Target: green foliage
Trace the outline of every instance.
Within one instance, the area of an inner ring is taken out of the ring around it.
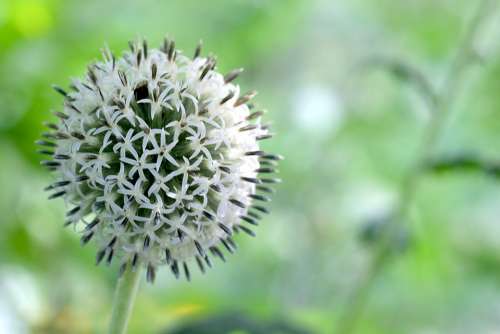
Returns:
[[[117,269],[95,268],[92,250],[80,247],[77,234],[63,229],[63,203],[48,203],[42,189],[51,177],[41,169],[34,142],[43,130],[42,124],[61,103],[49,86],[54,83],[66,87],[71,76],[80,76],[105,42],[116,54],[127,48],[127,41],[141,35],[156,45],[168,33],[186,53],[191,53],[201,37],[206,52],[215,52],[222,73],[241,66],[246,67],[240,82],[243,90],[258,87],[257,102],[270,110],[267,116],[278,135],[265,147],[286,157],[279,170],[284,183],[278,187],[272,214],[263,220],[253,241],[239,235],[240,250],[204,276],[194,273],[193,282],[176,281],[160,269],[155,286],[142,286],[130,324],[130,333],[149,333],[171,330],[237,311],[261,327],[279,322],[314,333],[330,333],[374,251],[358,238],[366,223],[388,214],[397,202],[401,181],[415,161],[416,149],[429,118],[429,107],[416,91],[442,88],[442,79],[475,1],[388,1],[223,0],[209,1],[109,1],[9,0],[0,3],[0,250],[0,333],[4,319],[12,319],[14,334],[26,328],[37,333],[101,333],[107,324]],[[492,169],[500,159],[500,64],[499,29],[492,23],[477,44],[484,64],[472,66],[456,99],[442,137],[428,167],[444,172],[425,176],[409,209],[409,241],[406,251],[374,282],[364,315],[359,320],[358,333],[478,333],[498,331],[498,315],[500,252],[499,244],[500,184]],[[359,71],[359,63],[380,55],[399,60],[387,69]],[[417,68],[430,79],[422,85]],[[416,67],[401,67],[400,60]]]

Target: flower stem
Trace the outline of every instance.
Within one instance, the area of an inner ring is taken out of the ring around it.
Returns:
[[[479,31],[481,24],[492,9],[493,0],[481,0],[478,9],[468,26],[463,37],[462,42],[457,51],[456,56],[449,69],[442,90],[436,97],[436,102],[432,111],[432,118],[424,134],[420,148],[416,153],[416,162],[403,181],[401,187],[399,204],[395,214],[398,219],[392,219],[389,223],[389,229],[379,242],[381,242],[375,253],[368,269],[362,277],[349,302],[337,322],[335,332],[339,334],[349,334],[354,332],[359,318],[367,301],[371,287],[385,267],[392,258],[392,244],[393,238],[400,228],[397,224],[404,221],[410,206],[417,191],[418,184],[425,170],[425,165],[432,154],[441,134],[452,107],[456,95],[459,91],[460,86],[465,71],[477,56],[473,45]]]
[[[109,334],[122,334],[126,333],[128,323],[138,289],[142,271],[139,265],[136,270],[132,270],[128,267],[123,274],[118,280],[113,303],[111,321],[109,329]]]

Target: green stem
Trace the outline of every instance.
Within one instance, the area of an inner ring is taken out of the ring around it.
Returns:
[[[109,334],[122,334],[126,333],[128,323],[138,289],[142,271],[139,266],[135,271],[128,268],[118,280],[114,298],[113,305],[110,327],[109,328]]]
[[[421,145],[416,154],[416,162],[403,181],[401,187],[399,204],[396,213],[396,219],[390,221],[387,233],[381,240],[381,244],[374,255],[369,268],[354,291],[349,303],[340,317],[336,325],[336,334],[349,334],[355,331],[358,320],[362,313],[368,298],[370,290],[377,278],[391,258],[393,236],[397,233],[400,221],[406,221],[405,217],[416,193],[418,184],[424,171],[424,167],[438,141],[440,135],[452,108],[452,104],[459,89],[465,70],[475,58],[474,48],[473,44],[483,19],[491,10],[493,0],[482,0],[479,5],[478,10],[468,26],[455,58],[449,69],[442,91],[436,98],[431,121],[424,134]]]

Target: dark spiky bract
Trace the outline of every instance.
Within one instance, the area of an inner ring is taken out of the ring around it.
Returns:
[[[73,80],[69,90],[54,87],[64,98],[64,108],[54,113],[59,123],[46,123],[48,130],[37,143],[42,147],[40,153],[50,156],[41,163],[54,173],[56,180],[45,189],[50,192],[49,198],[63,197],[68,207],[66,225],[73,225],[81,234],[82,243],[94,242],[97,246],[97,263],[119,261],[121,274],[129,267],[145,266],[147,281],[154,281],[158,265],[167,264],[177,278],[182,272],[186,278],[190,278],[189,264],[194,261],[202,272],[211,265],[210,255],[225,260],[223,249],[232,253],[236,247],[232,235],[240,231],[254,236],[253,228],[267,209],[256,202],[269,202],[270,185],[280,180],[259,175],[274,173],[279,156],[266,153],[259,148],[259,140],[270,138],[267,126],[261,124],[262,111],[254,111],[248,102],[256,95],[254,91],[242,95],[234,81],[242,70],[235,70],[224,76],[216,71],[214,57],[201,57],[201,45],[197,46],[193,59],[184,55],[166,38],[160,49],[148,48],[146,41],[129,43],[130,49],[117,59],[107,48],[103,52],[103,60],[89,65],[87,75],[81,80]]]

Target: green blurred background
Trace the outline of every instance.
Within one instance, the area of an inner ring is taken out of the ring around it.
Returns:
[[[106,43],[119,55],[131,38],[146,37],[153,47],[167,34],[175,39],[179,48],[190,54],[200,38],[204,41],[205,52],[215,52],[222,73],[243,65],[246,70],[240,81],[243,90],[258,89],[258,105],[267,108],[277,136],[265,147],[286,157],[280,168],[282,180],[270,214],[262,223],[254,240],[239,235],[240,250],[224,264],[219,262],[205,275],[195,274],[191,283],[176,280],[163,268],[154,285],[143,284],[130,325],[130,333],[156,333],[173,331],[210,316],[247,317],[259,325],[279,322],[301,333],[332,333],[337,318],[367,267],[372,248],[359,238],[361,231],[391,210],[397,200],[400,183],[414,162],[415,152],[429,118],[429,109],[411,87],[384,70],[367,70],[359,64],[377,54],[403,60],[429,72],[432,84],[438,88],[476,1],[464,0],[225,0],[203,1],[0,0],[0,333],[100,333],[106,329],[117,269],[94,266],[94,249],[81,247],[77,233],[63,229],[63,201],[48,202],[42,188],[50,182],[50,175],[40,167],[33,143],[43,130],[41,122],[52,118],[50,110],[59,108],[62,100],[49,88],[52,83],[67,87],[70,77],[82,76],[89,61],[100,57],[99,49]],[[500,182],[476,173],[453,173],[425,176],[410,210],[411,220],[407,251],[392,262],[374,283],[365,312],[358,322],[358,333],[500,333]],[[435,152],[444,155],[470,151],[492,161],[500,158],[500,14],[493,12],[476,43],[483,63],[472,68],[453,106],[453,112]],[[231,333],[252,333],[242,328]]]

